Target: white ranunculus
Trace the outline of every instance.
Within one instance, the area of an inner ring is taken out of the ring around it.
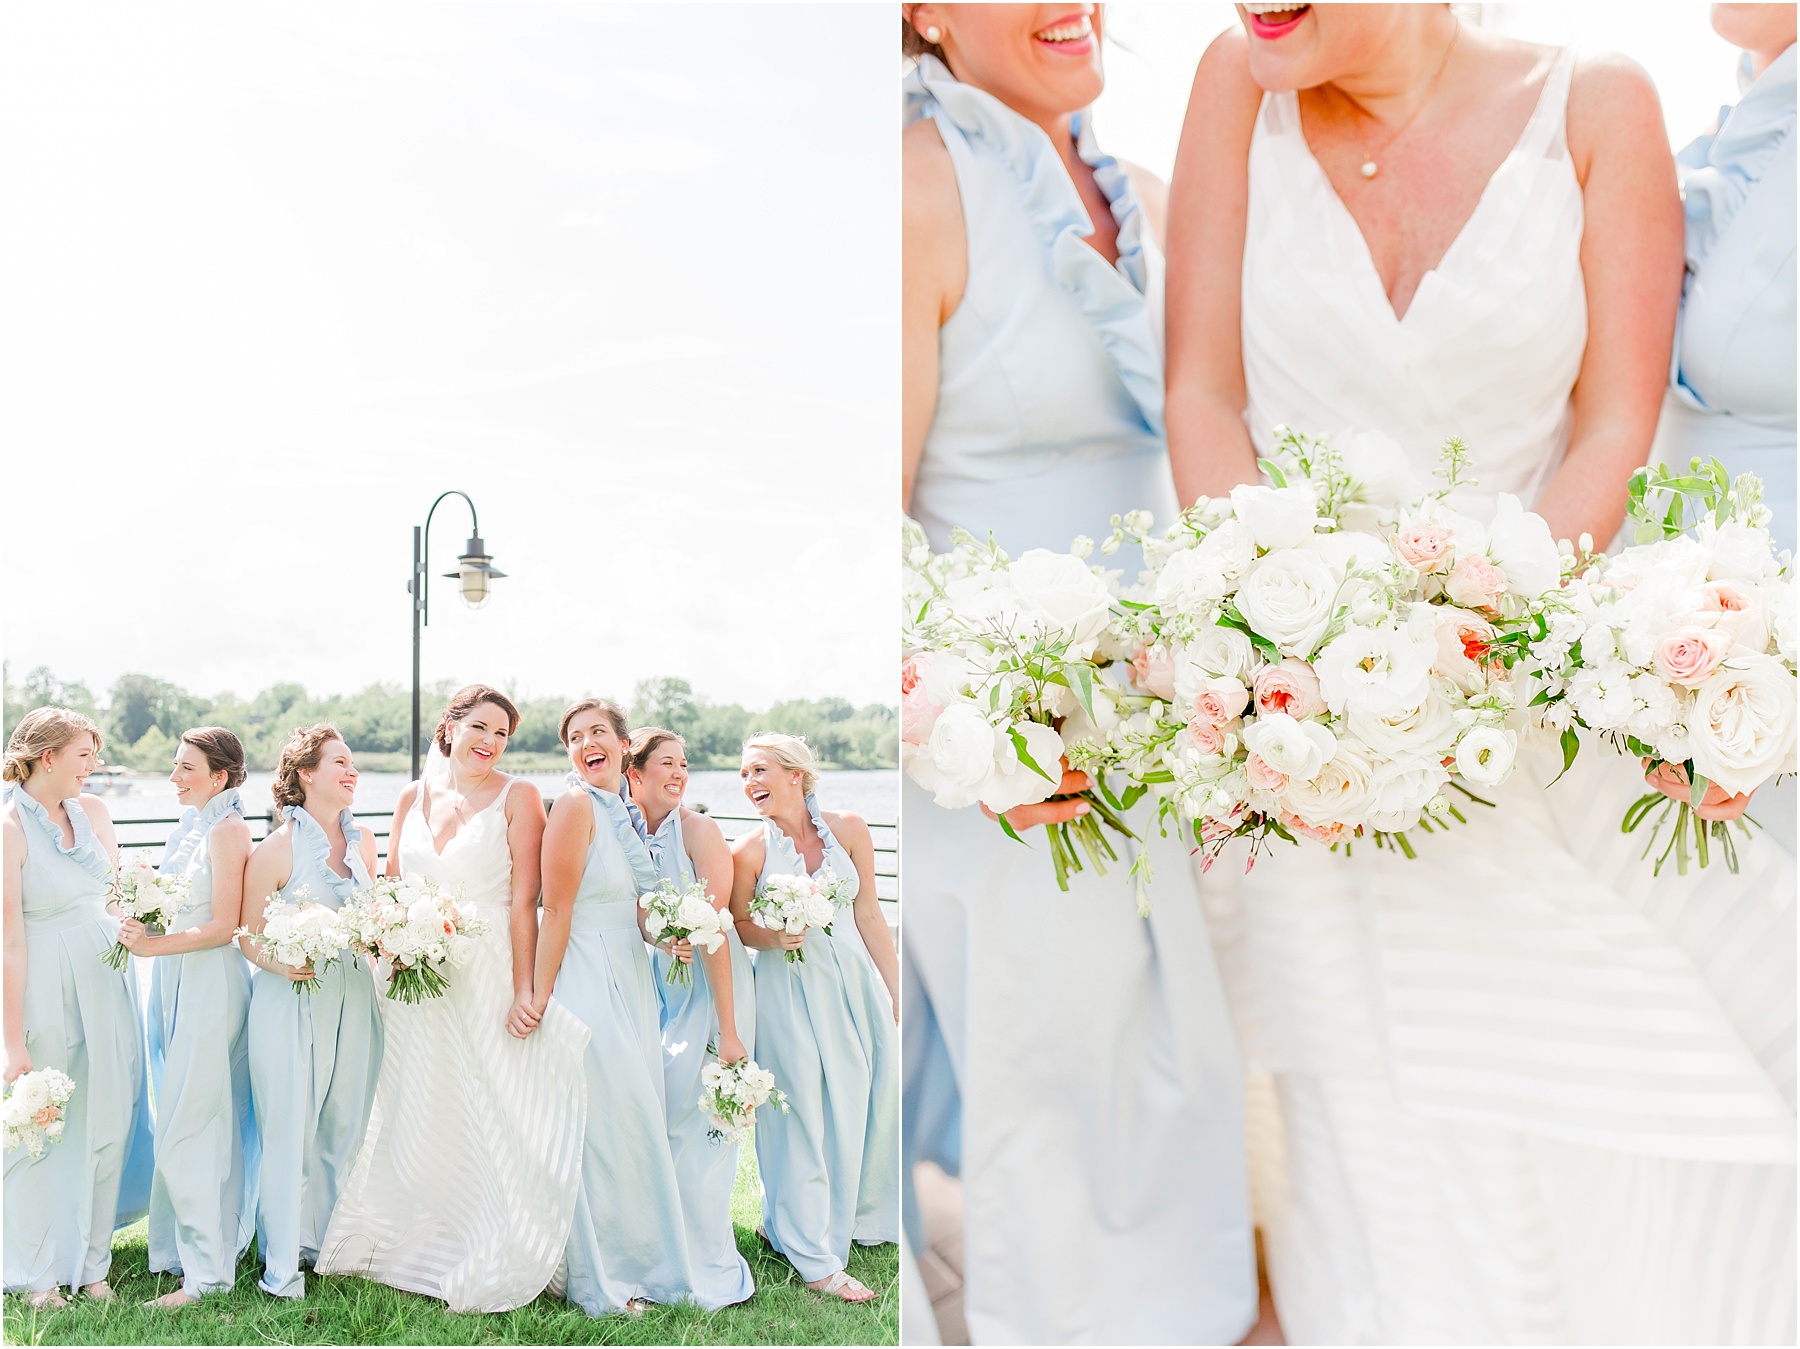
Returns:
[[[1517,736],[1513,730],[1497,727],[1475,727],[1465,733],[1457,745],[1455,763],[1457,773],[1467,781],[1477,786],[1488,787],[1499,786],[1510,775],[1516,758]]]
[[[1177,552],[1168,559],[1156,576],[1154,595],[1157,604],[1166,611],[1196,614],[1221,601],[1231,586],[1218,557],[1195,548]]]
[[[1068,633],[1076,644],[1093,642],[1105,628],[1110,618],[1111,602],[1108,586],[1085,562],[1068,554],[1033,548],[1020,555],[1007,568],[1013,590],[1022,607],[1041,616],[1053,630]]]
[[[1429,802],[1439,794],[1449,775],[1437,759],[1415,755],[1377,761],[1370,777],[1370,803],[1364,822],[1374,829],[1389,832],[1405,830],[1415,825]]]
[[[961,805],[972,804],[977,790],[995,770],[997,732],[980,709],[969,699],[960,699],[947,706],[934,725],[927,749],[933,766],[946,788],[961,789]]]
[[[1335,754],[1338,741],[1330,730],[1315,721],[1299,721],[1284,713],[1271,713],[1257,718],[1245,725],[1242,736],[1245,749],[1288,777],[1291,782],[1311,782]]]
[[[1310,549],[1290,548],[1266,554],[1247,570],[1236,596],[1237,607],[1254,631],[1276,644],[1285,655],[1307,658],[1329,624],[1337,602],[1338,579],[1321,555]]]
[[[1425,488],[1400,444],[1380,432],[1344,432],[1331,438],[1331,445],[1341,454],[1343,466],[1350,480],[1349,501],[1385,512],[1421,496]]]
[[[1559,550],[1547,524],[1539,515],[1525,511],[1517,496],[1501,493],[1488,528],[1488,557],[1506,575],[1509,591],[1530,601],[1557,588],[1562,577]]]
[[[1436,654],[1436,640],[1421,640],[1402,628],[1351,628],[1324,646],[1314,663],[1322,695],[1334,714],[1343,715],[1352,709],[1378,717],[1390,716],[1418,706],[1429,688],[1429,676]]]
[[[1285,801],[1292,813],[1308,824],[1324,828],[1339,824],[1352,828],[1363,823],[1370,807],[1373,769],[1369,750],[1353,739],[1340,737],[1333,755],[1311,782],[1290,782]]]
[[[1403,758],[1411,756],[1441,757],[1455,741],[1457,729],[1455,714],[1447,700],[1427,682],[1424,694],[1416,704],[1385,714],[1377,714],[1364,707],[1353,705],[1349,714],[1350,729],[1374,754],[1386,758]]]
[[[1278,488],[1259,485],[1238,485],[1230,493],[1235,517],[1247,527],[1257,547],[1265,551],[1292,548],[1302,544],[1312,537],[1318,517],[1316,496],[1310,486],[1303,485]]]
[[[1731,793],[1751,792],[1787,764],[1795,749],[1796,677],[1772,657],[1760,655],[1732,655],[1696,691],[1688,725],[1695,770]]]
[[[999,732],[993,770],[978,789],[978,800],[998,815],[1019,806],[1038,803],[1054,795],[1060,783],[1063,741],[1055,729],[1033,722],[1024,722],[1016,727],[1026,741],[1026,751],[1042,773],[1024,765],[1008,734]]]
[[[1249,638],[1238,629],[1215,625],[1200,630],[1191,641],[1183,644],[1173,652],[1174,686],[1177,700],[1184,704],[1190,703],[1209,678],[1234,678],[1248,685],[1255,663],[1255,652]]]

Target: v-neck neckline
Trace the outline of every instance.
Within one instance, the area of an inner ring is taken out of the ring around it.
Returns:
[[[1367,236],[1312,150],[1306,132],[1296,92],[1284,95],[1292,101],[1295,133],[1304,156],[1322,184],[1337,217],[1346,225],[1359,247],[1363,276],[1381,299],[1381,307],[1397,328],[1404,328],[1408,318],[1417,311],[1427,284],[1439,278],[1496,196],[1496,186],[1520,160],[1528,138],[1546,114],[1546,98],[1555,82],[1559,67],[1568,53],[1560,50],[1546,74],[1531,113],[1507,154],[1490,174],[1473,208],[1435,263],[1421,272],[1404,311],[1396,311],[1372,255]]]
[[[449,847],[462,837],[484,815],[504,798],[511,785],[510,780],[503,784],[495,799],[464,820],[459,817],[458,826],[440,848],[431,824],[425,800],[428,787],[422,780],[414,805],[421,817],[429,844],[435,856],[440,859],[444,857]]]

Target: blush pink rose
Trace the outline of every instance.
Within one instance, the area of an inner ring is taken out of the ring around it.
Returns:
[[[1188,727],[1188,732],[1195,745],[1202,753],[1216,755],[1223,752],[1225,740],[1225,732],[1222,724],[1190,720]]]
[[[1394,539],[1395,551],[1402,560],[1422,572],[1429,573],[1441,570],[1448,565],[1453,548],[1453,534],[1441,522],[1422,519],[1402,528]]]
[[[1507,590],[1505,575],[1484,556],[1471,553],[1458,560],[1445,582],[1445,590],[1459,605],[1489,609],[1495,608],[1499,596]]]
[[[928,742],[933,728],[943,708],[931,700],[927,691],[924,675],[929,662],[928,655],[906,660],[902,667],[901,736],[906,743],[921,747]]]
[[[1289,657],[1276,666],[1264,666],[1254,676],[1252,690],[1259,715],[1282,713],[1300,721],[1318,715],[1326,709],[1317,678],[1310,666],[1300,659]]]
[[[1235,680],[1213,680],[1196,696],[1190,720],[1221,726],[1240,716],[1248,705],[1249,691]]]
[[[1173,662],[1167,649],[1160,646],[1141,646],[1131,661],[1136,685],[1146,693],[1166,701],[1173,701],[1175,695]]]
[[[1731,634],[1718,628],[1684,626],[1664,636],[1657,644],[1652,656],[1652,665],[1658,675],[1669,682],[1685,685],[1696,685],[1704,681],[1729,652],[1732,644]]]
[[[1247,755],[1245,766],[1246,779],[1253,788],[1274,794],[1278,794],[1285,790],[1288,784],[1288,776],[1274,768],[1256,754]]]

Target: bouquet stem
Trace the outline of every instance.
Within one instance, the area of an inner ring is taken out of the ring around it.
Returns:
[[[1106,862],[1118,862],[1118,854],[1103,829],[1103,825],[1137,842],[1137,836],[1097,793],[1090,790],[1075,798],[1058,798],[1063,800],[1080,799],[1090,804],[1089,812],[1070,821],[1047,824],[1045,829],[1058,888],[1066,892],[1069,887],[1069,875],[1085,870],[1083,855],[1098,875],[1107,874]]]
[[[386,996],[391,999],[397,999],[414,1006],[428,998],[440,996],[448,987],[448,981],[435,969],[428,964],[422,963],[414,967],[396,969],[391,976]]]
[[[129,951],[122,944],[116,943],[102,955],[103,962],[116,971],[122,972],[126,970],[129,960]]]
[[[692,983],[691,965],[671,957],[670,967],[665,977],[669,985],[691,987]]]

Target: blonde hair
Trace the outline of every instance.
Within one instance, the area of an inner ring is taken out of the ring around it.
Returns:
[[[298,728],[290,736],[280,754],[274,782],[271,787],[272,802],[271,817],[276,824],[280,823],[282,809],[289,805],[300,807],[304,805],[304,785],[299,776],[302,769],[314,769],[322,762],[325,746],[331,742],[344,739],[336,728],[327,722]]]
[[[83,732],[93,735],[96,755],[103,745],[103,739],[96,724],[86,716],[64,707],[46,706],[29,711],[14,728],[8,740],[4,755],[3,778],[4,782],[25,783],[44,754],[62,749]]]
[[[815,792],[818,781],[815,757],[803,737],[780,732],[765,731],[754,733],[745,740],[743,748],[746,752],[754,748],[765,750],[785,771],[799,771],[802,775],[802,790],[808,796]]]

